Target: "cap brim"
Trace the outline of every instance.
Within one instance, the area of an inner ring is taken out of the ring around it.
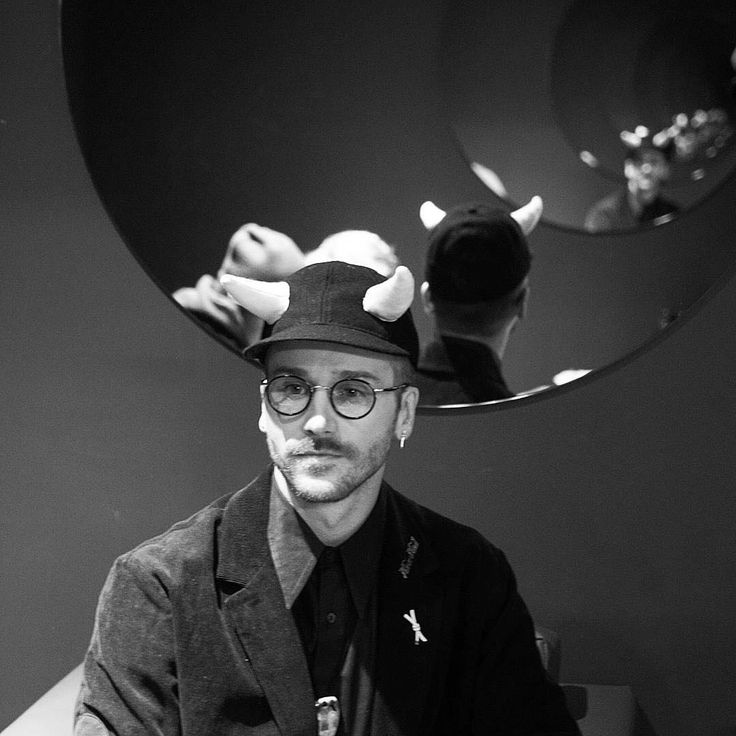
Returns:
[[[279,332],[273,336],[265,338],[243,350],[244,359],[262,368],[267,349],[272,345],[291,341],[315,341],[333,343],[384,354],[412,357],[409,352],[388,341],[382,339],[373,334],[367,332],[333,324],[314,323],[307,325],[295,325]]]

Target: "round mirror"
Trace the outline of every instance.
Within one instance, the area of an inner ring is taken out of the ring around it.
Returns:
[[[221,268],[237,268],[237,233],[254,249],[266,247],[286,271],[318,247],[329,234],[356,229],[377,233],[422,282],[428,236],[418,212],[427,199],[446,210],[461,202],[494,202],[487,180],[499,172],[507,188],[513,180],[492,159],[483,159],[482,180],[470,170],[453,134],[479,79],[504,93],[490,104],[500,149],[517,170],[525,172],[524,187],[510,189],[514,209],[533,193],[544,196],[547,221],[555,221],[556,197],[582,211],[574,181],[600,175],[577,156],[582,145],[594,150],[603,171],[617,168],[606,147],[587,137],[589,128],[570,131],[564,117],[574,118],[578,98],[569,97],[559,68],[578,65],[578,77],[603,63],[600,53],[590,60],[561,42],[589,19],[590,3],[560,2],[527,4],[420,0],[399,4],[386,0],[350,9],[322,0],[309,4],[208,3],[201,0],[126,2],[119,0],[64,0],[61,10],[63,52],[70,105],[82,151],[99,196],[133,254],[166,294],[208,292],[207,309],[192,309],[178,299],[180,307],[223,344],[237,351],[232,335],[219,329],[233,305],[220,302],[212,286]],[[628,233],[591,234],[541,224],[527,237],[533,254],[524,319],[517,322],[504,352],[502,371],[511,396],[506,400],[439,400],[461,411],[512,405],[543,395],[570,378],[590,377],[636,353],[691,309],[733,263],[730,241],[735,180],[730,177],[731,139],[709,165],[703,181],[720,183],[695,206],[664,226]],[[526,87],[552,88],[552,78],[567,108],[538,107],[526,92]],[[421,341],[430,345],[435,331],[434,317],[414,302]],[[555,169],[548,156],[565,149],[564,167]],[[470,371],[490,356],[470,357]],[[472,56],[482,31],[482,54]],[[464,50],[460,35],[472,32]]]
[[[736,30],[736,5],[726,0],[579,0],[529,4],[508,2],[481,3],[460,1],[444,27],[440,56],[443,90],[458,142],[473,170],[495,195],[519,203],[538,193],[544,197],[546,222],[592,232],[625,231],[662,224],[695,206],[722,184],[736,164],[736,98],[734,93]],[[516,49],[512,54],[503,39],[515,39]]]

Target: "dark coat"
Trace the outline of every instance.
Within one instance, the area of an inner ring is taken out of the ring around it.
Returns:
[[[77,709],[87,726],[104,724],[120,736],[147,734],[218,736],[268,734],[315,736],[316,725],[310,676],[291,613],[285,607],[267,543],[270,470],[237,493],[223,498],[117,560],[102,591]],[[546,678],[535,644],[532,621],[517,591],[513,574],[503,554],[474,531],[415,504],[387,486],[386,528],[378,582],[378,634],[372,731],[375,736],[578,733],[559,688]],[[403,615],[414,609],[426,641],[415,645],[415,633]]]
[[[508,388],[502,372],[501,362],[491,348],[477,341],[444,335],[441,339],[434,340],[425,346],[420,356],[415,382],[420,391],[420,404],[433,406],[485,402],[511,398],[516,395]]]

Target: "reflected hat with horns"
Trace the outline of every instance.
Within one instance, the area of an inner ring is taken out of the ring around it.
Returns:
[[[414,294],[414,279],[409,270],[402,265],[387,279],[372,269],[338,261],[331,261],[307,266],[297,271],[283,282],[264,282],[225,274],[220,281],[233,298],[248,311],[263,319],[271,328],[270,335],[245,349],[242,355],[251,362],[261,367],[267,350],[273,344],[296,340],[329,342],[385,354],[407,356],[415,366],[418,354],[418,336],[409,310]]]
[[[532,256],[527,239],[541,217],[543,206],[542,199],[536,195],[525,205],[510,213],[483,203],[470,203],[458,205],[446,213],[431,202],[425,202],[420,209],[420,217],[428,231],[428,246],[425,275],[434,299],[457,303],[470,303],[489,302],[518,292],[530,271]]]

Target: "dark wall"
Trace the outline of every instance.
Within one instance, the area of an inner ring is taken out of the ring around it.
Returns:
[[[2,360],[0,570],[0,727],[4,727],[80,660],[89,637],[96,596],[114,556],[223,493],[244,485],[267,458],[257,428],[257,374],[183,318],[150,281],[124,247],[97,200],[76,147],[65,103],[53,6],[36,0],[8,0],[0,5],[0,148]],[[736,727],[733,613],[736,607],[733,473],[736,465],[731,439],[736,433],[736,350],[731,319],[736,310],[736,285],[731,283],[668,339],[618,371],[563,394],[489,414],[422,418],[407,448],[392,458],[388,479],[412,497],[479,528],[508,552],[537,621],[563,634],[563,677],[570,682],[630,683],[659,734],[726,736]],[[734,212],[707,212],[711,229],[733,239]]]

